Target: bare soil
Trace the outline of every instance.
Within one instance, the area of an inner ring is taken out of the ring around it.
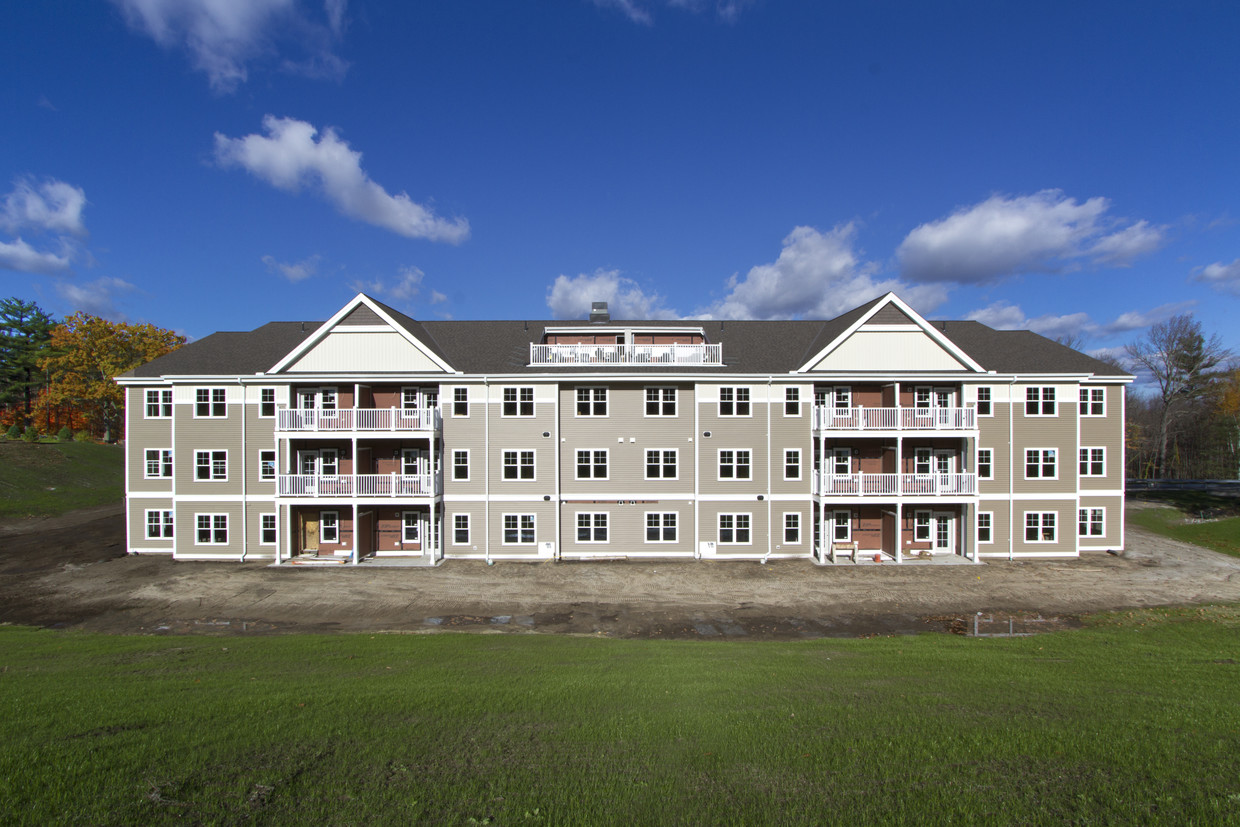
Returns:
[[[304,567],[174,561],[163,555],[126,556],[121,505],[83,509],[64,516],[0,524],[0,622],[110,633],[167,634],[258,634],[304,632],[430,632],[452,630],[504,633],[539,632],[642,638],[781,639],[942,631],[971,634],[976,617],[980,634],[1035,632],[1078,625],[1081,614],[1128,608],[1240,601],[1240,559],[1158,537],[1129,524],[1125,554],[1087,553],[1079,559],[950,566],[912,564],[818,567],[807,561],[737,562],[635,562],[485,563],[453,560],[438,568]]]

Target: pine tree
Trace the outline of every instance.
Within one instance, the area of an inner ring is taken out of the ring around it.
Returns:
[[[0,299],[0,407],[15,408],[17,413],[16,420],[25,425],[30,423],[33,401],[39,389],[46,384],[45,375],[39,366],[39,360],[45,356],[54,324],[51,317],[33,302],[26,302],[16,298]]]

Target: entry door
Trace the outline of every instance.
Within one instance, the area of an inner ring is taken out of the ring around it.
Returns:
[[[935,553],[954,553],[954,514],[947,512],[939,512],[934,514],[934,527],[933,544]]]
[[[302,548],[304,552],[312,552],[317,553],[319,548],[319,518],[317,514],[302,514],[303,526],[303,538]]]

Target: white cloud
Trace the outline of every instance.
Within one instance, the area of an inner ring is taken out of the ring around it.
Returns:
[[[960,209],[946,218],[920,225],[908,234],[896,252],[905,277],[915,281],[973,283],[993,281],[1011,275],[1036,272],[1058,272],[1079,267],[1082,260],[1092,264],[1124,265],[1136,257],[1152,252],[1164,243],[1166,229],[1142,221],[1117,229],[1120,220],[1108,218],[1109,200],[1097,196],[1079,204],[1058,190],[1044,190],[1033,195],[1012,197],[996,195],[979,204]]]
[[[350,284],[351,289],[395,302],[408,302],[420,295],[425,274],[418,267],[408,266],[399,269],[397,278],[393,281],[377,280],[353,280]],[[447,299],[436,291],[432,291],[430,303],[434,304]]]
[[[1240,257],[1229,264],[1217,262],[1205,266],[1196,270],[1192,279],[1204,283],[1219,291],[1240,295]]]
[[[51,274],[63,272],[70,267],[70,259],[69,255],[59,256],[52,253],[36,251],[19,236],[13,243],[0,242],[0,269],[39,274]]]
[[[63,299],[68,302],[74,311],[82,311],[114,321],[125,321],[127,317],[115,307],[116,298],[136,290],[134,285],[121,279],[113,277],[105,277],[89,283],[79,285],[68,281],[57,282],[56,290]]]
[[[1191,301],[1164,304],[1145,311],[1129,311],[1119,315],[1111,323],[1101,324],[1091,319],[1088,313],[1080,312],[1062,315],[1048,314],[1033,318],[1027,317],[1020,307],[1004,301],[997,301],[986,307],[973,311],[966,315],[966,319],[975,320],[993,328],[1010,330],[1027,329],[1049,338],[1085,336],[1090,337],[1107,337],[1142,329],[1186,310],[1196,303]]]
[[[260,259],[267,267],[270,272],[277,273],[295,284],[312,276],[316,273],[321,256],[316,254],[298,262],[290,263],[280,262],[270,255],[265,255]]]
[[[324,10],[325,22],[317,22],[304,12],[297,0],[113,0],[121,9],[131,27],[146,34],[165,48],[182,47],[188,50],[195,68],[205,73],[213,90],[222,93],[231,92],[248,78],[248,64],[285,46],[310,53],[303,61],[285,60],[284,65],[297,71],[314,66],[319,75],[341,76],[348,65],[331,51],[343,31],[346,0],[327,0]]]
[[[636,282],[620,275],[620,270],[605,270],[601,268],[590,274],[582,274],[572,277],[559,275],[547,292],[547,304],[556,319],[587,319],[593,301],[607,301],[611,317],[617,319],[674,319],[680,317],[675,312],[664,307],[662,297],[656,293],[646,294]]]
[[[729,23],[734,22],[745,8],[753,4],[754,0],[664,0],[667,6],[697,14],[713,11],[719,20]],[[654,19],[649,7],[659,4],[650,0],[592,0],[595,6],[617,10],[632,22],[642,25],[653,25]]]
[[[1146,328],[1152,325],[1170,318],[1175,315],[1187,312],[1198,303],[1194,300],[1183,301],[1163,304],[1146,311],[1129,311],[1121,314],[1112,322],[1102,327],[1102,331],[1109,335],[1129,332]]]
[[[49,179],[37,183],[29,179],[23,179],[16,182],[12,191],[4,196],[3,208],[0,212],[0,227],[13,234],[25,229],[82,237],[87,234],[82,217],[82,211],[86,203],[84,191],[80,188],[55,179]]]
[[[304,187],[317,187],[340,213],[408,237],[459,243],[469,236],[469,222],[462,218],[448,220],[435,216],[431,210],[415,202],[404,192],[392,195],[368,176],[361,166],[362,153],[355,151],[329,127],[316,142],[317,129],[307,122],[268,115],[262,120],[266,135],[252,134],[236,139],[215,133],[215,159],[223,166],[238,166],[279,189],[296,193]]]

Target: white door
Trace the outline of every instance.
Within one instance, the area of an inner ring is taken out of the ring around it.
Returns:
[[[954,530],[955,522],[954,515],[949,512],[938,512],[934,514],[933,537],[934,553],[945,553],[949,554],[954,552]]]

